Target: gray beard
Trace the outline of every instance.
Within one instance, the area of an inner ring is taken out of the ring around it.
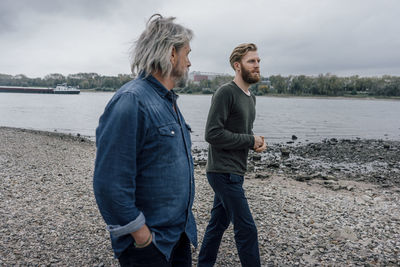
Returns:
[[[183,76],[180,77],[176,80],[175,87],[179,88],[183,88],[187,86],[188,78],[188,72],[185,72]]]

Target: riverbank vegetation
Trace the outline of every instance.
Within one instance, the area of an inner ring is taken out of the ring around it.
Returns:
[[[116,76],[106,76],[100,75],[96,73],[82,73],[72,74],[65,76],[61,74],[56,73],[47,75],[43,78],[30,78],[25,75],[21,74],[13,76],[6,74],[0,74],[0,85],[14,86],[35,87],[56,87],[57,84],[66,83],[70,86],[78,87],[83,90],[88,89],[88,90],[109,91],[114,91],[133,78],[131,74],[120,74]]]
[[[400,77],[387,75],[379,77],[361,77],[357,76],[343,77],[339,77],[335,75],[327,74],[321,74],[317,76],[307,76],[303,75],[293,76],[288,76],[274,75],[262,79],[259,83],[252,85],[251,90],[257,95],[315,96],[346,96],[369,97],[400,97]],[[222,77],[218,77],[213,80],[205,80],[195,83],[190,81],[186,88],[179,90],[184,93],[196,93],[211,94],[222,84],[232,80],[234,76],[226,76]]]
[[[252,86],[251,90],[257,95],[314,96],[343,96],[366,97],[400,97],[400,76],[395,76],[385,75],[378,77],[361,77],[357,75],[346,77],[340,77],[335,75],[329,74],[321,74],[317,76],[293,75],[288,76],[274,75],[267,77],[263,77],[260,82]],[[73,74],[66,76],[57,73],[47,75],[43,78],[30,78],[23,74],[15,75],[0,74],[0,85],[17,86],[46,87],[54,87],[58,84],[63,83],[67,83],[71,86],[76,86],[83,90],[110,91],[114,91],[133,78],[130,74],[120,74],[116,76],[105,76],[94,73],[83,73]],[[217,88],[233,79],[233,76],[218,76],[213,79],[194,82],[190,80],[185,88],[176,89],[176,92],[190,94],[213,94]]]

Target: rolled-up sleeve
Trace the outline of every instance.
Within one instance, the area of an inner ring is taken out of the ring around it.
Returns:
[[[138,217],[133,221],[123,226],[117,225],[107,225],[106,229],[108,230],[113,237],[119,237],[136,231],[140,229],[145,223],[145,218],[143,214],[144,213],[140,213]]]
[[[144,135],[145,129],[144,117],[137,98],[133,93],[123,93],[115,96],[109,103],[100,119],[98,127],[96,131],[96,145],[97,149],[93,183],[94,193],[100,212],[103,217],[112,236],[117,237],[134,232],[141,228],[145,223],[145,218],[143,214],[135,205],[136,197],[135,199],[137,167],[136,165],[137,153],[140,149]]]

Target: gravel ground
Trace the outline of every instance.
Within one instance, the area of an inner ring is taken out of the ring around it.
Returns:
[[[360,175],[349,175],[344,169],[341,173],[333,160],[336,169],[312,168],[296,164],[291,156],[298,158],[307,154],[318,157],[319,148],[306,152],[310,148],[306,145],[296,148],[291,146],[289,160],[277,158],[278,148],[273,147],[259,159],[252,158],[248,178],[245,182],[245,188],[255,221],[258,227],[261,257],[263,266],[314,266],[318,265],[341,266],[400,266],[400,189],[398,185],[397,158],[388,160],[380,153],[386,172],[369,176],[368,170],[361,168],[367,179],[359,179]],[[0,224],[0,266],[118,266],[118,262],[114,259],[105,225],[97,209],[92,190],[92,179],[95,150],[94,143],[82,138],[52,133],[6,128],[0,128]],[[198,235],[201,242],[208,220],[213,197],[212,191],[205,178],[204,161],[199,158],[196,162],[196,200],[193,208],[198,226]],[[240,266],[234,242],[232,226],[224,236],[216,266]],[[390,147],[384,146],[389,152],[399,144],[392,142]],[[198,250],[193,249],[194,263],[197,258]],[[367,145],[355,147],[362,152]],[[373,164],[370,173],[376,169]]]

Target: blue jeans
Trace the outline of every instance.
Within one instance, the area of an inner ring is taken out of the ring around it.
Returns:
[[[121,267],[176,267],[192,267],[192,258],[191,253],[190,242],[186,234],[182,234],[180,239],[177,243],[173,249],[171,256],[171,260],[168,262],[163,254],[157,249],[153,243],[152,243],[144,248],[136,248],[133,243],[125,250],[123,251],[121,255],[118,259]]]
[[[242,266],[256,267],[260,265],[260,260],[257,233],[256,227],[249,208],[247,200],[244,193],[243,186],[244,177],[235,174],[221,173],[216,173],[208,172],[207,175],[208,180],[215,193],[213,207],[211,211],[211,218],[207,227],[199,255],[198,262],[198,267],[206,267],[214,265],[217,257],[218,251],[224,232],[232,221],[234,228],[234,235],[237,249]]]

